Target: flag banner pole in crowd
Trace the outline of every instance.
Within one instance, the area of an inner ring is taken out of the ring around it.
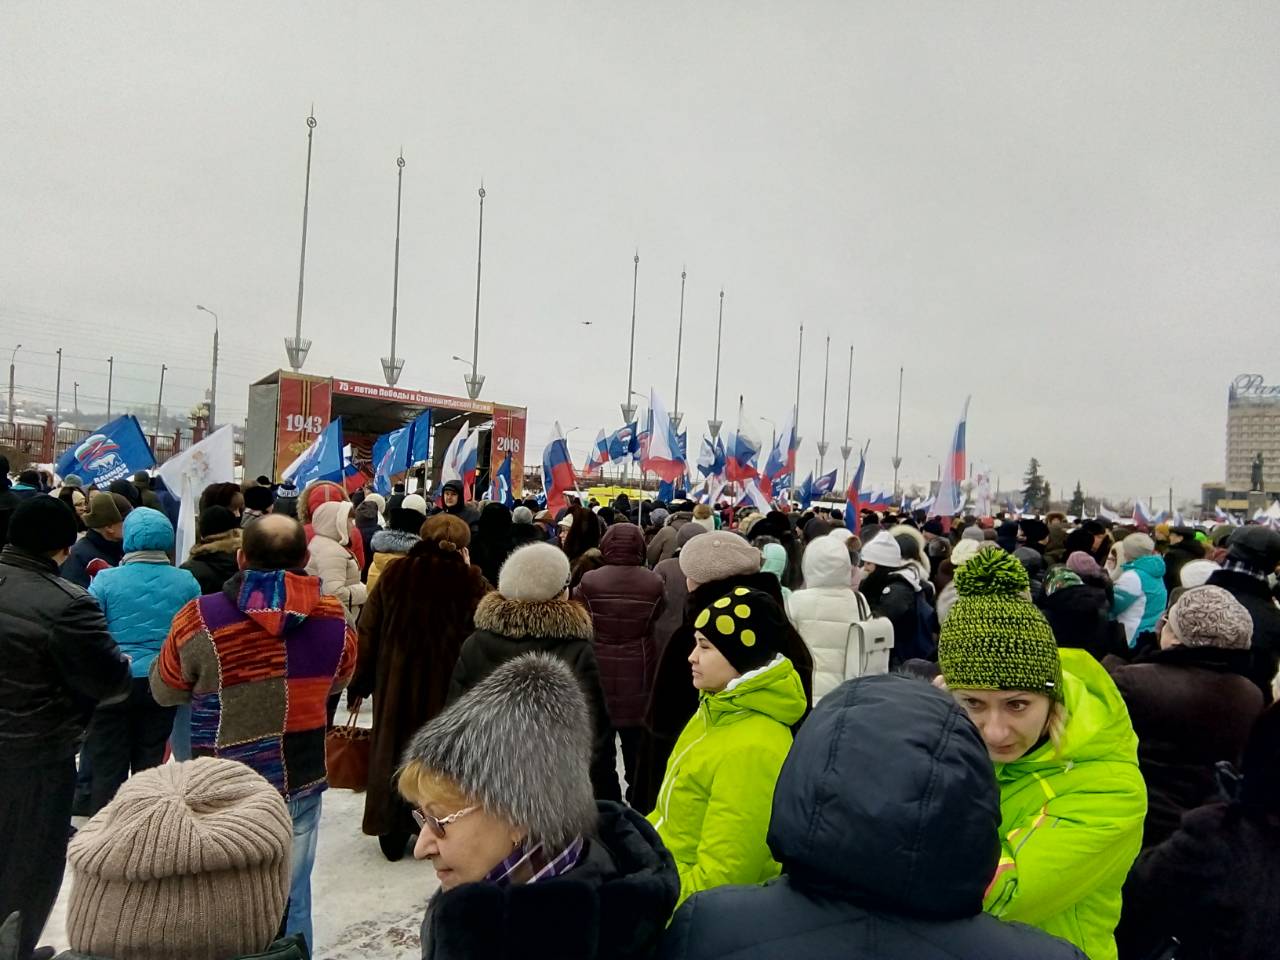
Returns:
[[[650,389],[649,436],[642,462],[642,471],[654,473],[665,482],[672,483],[686,473],[686,464],[679,439],[663,404],[655,390]]]
[[[494,473],[489,494],[489,499],[502,504],[510,508],[515,506],[515,498],[513,492],[511,473],[511,454],[507,453],[498,469]]]
[[[585,465],[583,472],[584,477],[600,476],[604,464],[610,461],[610,443],[602,427],[598,433]]]
[[[555,420],[550,440],[544,450],[542,461],[544,491],[546,498],[546,508],[554,514],[566,507],[565,493],[577,488],[577,479],[574,471],[567,444],[558,421]]]
[[[67,450],[56,463],[55,470],[61,477],[76,476],[87,485],[106,489],[114,480],[127,479],[136,472],[154,467],[156,461],[141,426],[133,415],[125,414],[112,420],[73,447]]]
[[[309,483],[318,480],[325,480],[342,483],[345,475],[342,434],[342,419],[340,416],[333,419],[307,449],[283,470],[281,475],[284,480],[290,481],[300,490]]]
[[[859,452],[859,464],[846,491],[846,503],[844,513],[844,520],[846,528],[856,536],[860,534],[861,521],[860,516],[860,509],[861,487],[863,481],[866,463],[865,459],[866,447]]]
[[[180,500],[175,546],[175,563],[179,565],[185,562],[191,549],[197,543],[197,524],[200,494],[211,484],[234,482],[234,439],[232,425],[224,425],[194,445],[170,458],[157,470],[157,474],[170,492]]]
[[[963,510],[964,500],[960,488],[960,481],[966,476],[966,441],[967,419],[970,397],[966,397],[947,457],[944,462],[945,466],[936,501],[931,509],[931,515],[941,517],[944,521]]]
[[[466,422],[448,446],[442,463],[441,478],[441,488],[445,482],[456,481],[462,484],[464,492],[464,500],[473,500],[473,489],[478,468],[478,456],[479,430],[471,431]]]

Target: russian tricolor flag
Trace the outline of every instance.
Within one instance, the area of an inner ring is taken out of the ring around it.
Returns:
[[[865,471],[865,454],[860,453],[859,465],[846,492],[846,503],[844,513],[845,526],[856,536],[860,534],[860,516],[861,500],[860,493]]]
[[[761,446],[753,437],[744,431],[741,421],[736,432],[731,434],[725,448],[726,458],[726,478],[730,481],[756,480],[757,476],[756,466]]]
[[[479,431],[471,432],[468,426],[465,422],[461,429],[448,446],[442,463],[441,484],[453,480],[461,482],[464,489],[464,500],[473,500],[473,489],[478,469],[478,455]]]
[[[577,482],[567,444],[558,421],[555,421],[549,442],[544,450],[542,464],[544,489],[546,498],[546,508],[554,514],[566,507],[565,492],[576,489]]]
[[[611,459],[609,440],[602,428],[598,434],[584,468],[584,476],[594,476],[599,474],[604,464]]]
[[[964,505],[964,498],[960,490],[960,482],[965,479],[967,469],[966,448],[967,415],[971,397],[966,397],[959,422],[956,427],[951,447],[945,462],[944,472],[935,503],[930,512],[930,516],[951,517],[960,512]]]
[[[686,475],[687,463],[680,442],[662,403],[655,390],[651,389],[649,416],[649,440],[643,451],[642,470],[656,474],[661,480],[671,483]]]

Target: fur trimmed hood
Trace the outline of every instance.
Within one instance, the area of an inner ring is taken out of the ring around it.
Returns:
[[[566,638],[591,641],[594,635],[591,617],[580,604],[566,599],[555,599],[544,601],[514,601],[494,592],[485,596],[476,610],[474,621],[476,628],[509,637]]]
[[[197,558],[213,554],[227,553],[234,554],[242,547],[242,529],[236,528],[202,541],[191,548],[188,555],[189,558]]]

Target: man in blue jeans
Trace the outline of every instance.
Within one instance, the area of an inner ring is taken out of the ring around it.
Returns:
[[[190,734],[192,755],[235,759],[255,769],[278,789],[290,807],[294,833],[292,874],[286,933],[303,933],[313,954],[310,879],[316,851],[322,794],[327,787],[324,745],[327,698],[345,687],[355,668],[357,641],[337,598],[321,595],[320,578],[306,574],[307,544],[302,526],[291,517],[269,514],[246,528],[237,560],[241,572],[226,582],[222,591],[193,600],[179,611],[150,673],[151,690],[158,704],[191,704]]]

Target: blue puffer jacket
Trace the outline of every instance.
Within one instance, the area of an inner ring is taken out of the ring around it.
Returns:
[[[148,508],[135,508],[125,519],[123,531],[124,558],[118,567],[102,571],[92,582],[90,589],[106,616],[108,627],[121,650],[132,657],[131,671],[134,677],[145,677],[169,630],[173,617],[188,601],[200,596],[199,584],[188,571],[173,567],[166,553],[174,548],[174,529],[162,512]]]
[[[1136,559],[1124,564],[1123,569],[1136,572],[1141,582],[1146,600],[1143,616],[1135,633],[1135,637],[1147,632],[1154,632],[1158,621],[1165,611],[1169,594],[1163,580],[1166,569],[1164,559],[1156,553],[1136,558]]]

